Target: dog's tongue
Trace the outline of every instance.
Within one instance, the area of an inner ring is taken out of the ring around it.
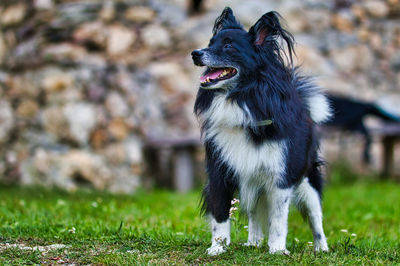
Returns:
[[[215,79],[222,74],[222,73],[224,69],[220,68],[222,69],[218,69],[212,70],[212,71],[208,73],[203,76],[200,77],[201,84],[205,82],[207,78],[210,78],[210,80],[214,80]]]

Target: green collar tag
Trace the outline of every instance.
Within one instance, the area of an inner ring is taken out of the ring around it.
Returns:
[[[265,126],[270,125],[274,122],[273,121],[268,119],[269,120],[264,120],[256,122],[256,126]]]

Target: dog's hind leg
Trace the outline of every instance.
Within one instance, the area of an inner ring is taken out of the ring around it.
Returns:
[[[291,188],[282,189],[278,187],[274,187],[268,194],[268,205],[269,213],[268,218],[269,236],[268,240],[269,250],[270,253],[282,253],[287,254],[289,253],[286,247],[286,240],[288,229],[288,219],[289,205],[291,200],[292,190]]]
[[[326,238],[323,230],[322,219],[322,211],[320,198],[318,192],[309,184],[308,178],[304,178],[304,180],[295,188],[294,193],[294,202],[296,206],[299,210],[302,213],[303,217],[307,217],[313,234],[314,240],[314,251],[328,251],[328,247]]]

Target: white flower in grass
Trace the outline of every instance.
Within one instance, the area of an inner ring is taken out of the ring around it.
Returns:
[[[348,230],[346,229],[341,229],[340,231],[344,233],[348,233]]]
[[[231,205],[233,205],[240,202],[240,200],[235,198],[231,201]]]
[[[76,229],[77,228],[73,227],[67,231],[70,232],[68,233],[75,234],[76,233]]]
[[[91,205],[93,208],[97,208],[98,207],[98,203],[94,201],[91,203]]]
[[[307,242],[308,246],[312,247],[313,246],[313,242]]]
[[[295,242],[298,243],[299,243],[299,239],[298,238],[294,238]]]
[[[357,235],[354,233],[351,234],[352,237],[356,237]]]
[[[236,207],[231,207],[229,211],[229,217],[232,217],[233,216],[235,211],[239,209]]]
[[[59,206],[65,206],[66,204],[66,202],[64,200],[60,199],[58,199],[56,205]]]

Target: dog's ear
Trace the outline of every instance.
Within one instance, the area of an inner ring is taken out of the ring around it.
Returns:
[[[227,7],[225,7],[225,8],[221,14],[215,21],[213,29],[213,36],[214,36],[224,29],[243,29],[241,25],[236,19],[231,8]]]
[[[280,20],[281,16],[276,11],[272,11],[265,14],[250,28],[249,33],[253,38],[255,46],[261,46],[268,42],[275,41],[280,37],[286,42],[289,53],[290,59],[292,59],[292,55],[294,52],[294,39],[291,33],[290,33],[281,26]]]

